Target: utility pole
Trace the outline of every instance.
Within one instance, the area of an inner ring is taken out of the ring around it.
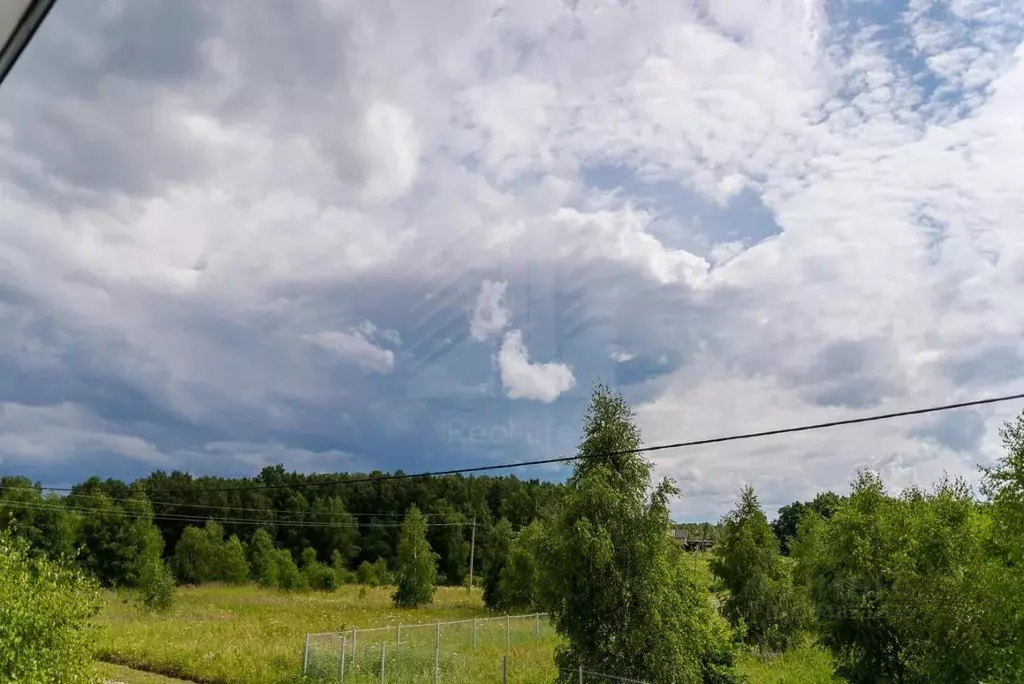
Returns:
[[[474,516],[472,525],[471,538],[470,572],[469,575],[469,590],[472,591],[474,578],[474,567],[475,545],[476,516]]]

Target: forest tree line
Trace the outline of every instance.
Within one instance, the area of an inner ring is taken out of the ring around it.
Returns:
[[[75,558],[106,586],[134,586],[138,577],[131,564],[154,549],[175,568],[178,581],[187,585],[205,575],[182,571],[174,559],[182,538],[194,549],[200,529],[213,545],[215,536],[227,541],[235,537],[242,546],[250,547],[256,537],[288,552],[295,562],[308,561],[311,548],[316,560],[353,575],[339,579],[383,581],[396,563],[401,525],[408,510],[415,505],[426,518],[428,543],[439,557],[437,582],[460,586],[468,581],[471,551],[479,559],[486,556],[492,526],[503,519],[515,529],[523,528],[557,503],[565,485],[510,477],[469,477],[453,476],[364,481],[384,474],[307,475],[285,471],[281,465],[264,468],[256,478],[193,477],[183,472],[157,472],[129,484],[119,480],[90,478],[63,495],[47,493],[25,477],[0,476],[0,528],[27,540],[32,549],[49,555]],[[483,572],[477,559],[476,574]]]

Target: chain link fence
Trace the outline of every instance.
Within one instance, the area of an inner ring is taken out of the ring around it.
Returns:
[[[528,666],[535,670],[544,667],[531,664],[542,653],[550,663],[550,648],[557,637],[545,613],[538,614],[481,618],[460,621],[411,624],[361,630],[357,628],[341,633],[307,634],[303,658],[303,673],[309,680],[318,682],[442,684],[500,681],[502,656],[514,656],[522,671]],[[544,679],[514,675],[508,681],[527,683],[553,680],[556,670],[549,664]]]

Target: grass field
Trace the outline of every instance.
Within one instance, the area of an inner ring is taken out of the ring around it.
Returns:
[[[440,588],[432,605],[412,611],[401,611],[391,606],[390,589],[346,586],[334,593],[308,592],[288,593],[254,587],[205,586],[179,589],[173,611],[161,617],[140,609],[126,594],[107,593],[99,621],[96,659],[158,674],[212,684],[281,684],[300,681],[306,633],[347,632],[358,626],[356,655],[346,658],[346,683],[379,682],[382,641],[388,682],[433,683],[435,623],[491,617],[483,607],[479,590]],[[455,684],[500,681],[500,657],[509,654],[509,683],[539,684],[553,681],[552,653],[558,639],[548,624],[530,619],[510,624],[507,635],[504,619],[477,623],[477,647],[473,649],[473,623],[442,627],[441,680]],[[755,684],[819,684],[832,681],[829,655],[809,644],[784,655],[763,658],[751,653],[741,657],[740,670]],[[318,637],[311,639],[310,667],[323,673],[322,681],[339,681],[341,638]],[[128,678],[124,669],[121,677],[104,674],[105,678],[130,684],[162,681]],[[403,628],[399,645],[396,624],[425,623],[418,629]],[[709,579],[704,558],[695,560],[700,577]],[[383,626],[389,630],[368,631]]]

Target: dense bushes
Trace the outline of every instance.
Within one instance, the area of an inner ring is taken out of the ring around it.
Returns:
[[[1020,614],[1007,603],[1017,601],[1012,567],[991,551],[1011,537],[993,537],[992,509],[976,502],[965,483],[944,481],[928,493],[912,487],[896,497],[887,494],[878,476],[865,472],[858,476],[849,495],[829,521],[814,513],[806,517],[792,546],[798,583],[806,589],[813,604],[820,641],[832,651],[839,674],[849,682],[899,681],[909,684],[969,682],[1018,682],[1022,673],[1012,645],[1020,639]],[[1019,529],[1011,535],[1021,538]]]
[[[355,581],[359,584],[367,586],[376,587],[392,584],[394,579],[388,569],[386,559],[380,558],[373,562],[363,561],[356,570],[355,577]]]
[[[217,522],[209,521],[204,528],[190,527],[186,528],[176,547],[172,563],[178,581],[184,584],[200,584],[206,582],[244,583],[248,578],[249,570],[244,549],[239,539],[234,535],[225,542],[223,529]]]
[[[255,534],[249,546],[249,551],[248,555],[252,576],[260,585],[267,587],[274,587],[288,590],[293,589],[299,589],[307,586],[305,578],[296,565],[287,549],[279,549],[275,547],[269,533],[263,529],[259,529]]]
[[[79,570],[42,556],[30,557],[28,544],[0,533],[0,681],[33,683],[54,682],[91,682],[91,649],[89,621],[98,609],[98,586]]]

